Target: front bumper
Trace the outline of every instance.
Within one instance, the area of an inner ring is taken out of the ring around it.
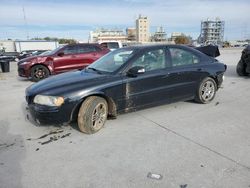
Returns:
[[[25,65],[20,64],[19,66],[18,64],[18,75],[22,77],[29,77],[30,75],[30,70],[28,69],[27,68]]]
[[[72,118],[71,119],[72,115],[73,107],[66,105],[64,105],[60,107],[53,107],[35,104],[33,102],[32,104],[28,104],[28,115],[32,116],[31,117],[31,121],[33,121],[37,123],[37,124],[46,125],[60,125],[65,124],[70,122]]]

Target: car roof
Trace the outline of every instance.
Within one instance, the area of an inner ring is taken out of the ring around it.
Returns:
[[[197,55],[202,56],[205,58],[206,57],[212,58],[210,57],[198,50],[192,47],[186,45],[172,44],[147,44],[145,45],[139,45],[124,47],[124,49],[128,49],[135,50],[133,49],[141,50],[145,50],[153,48],[162,47],[168,47],[172,48],[177,47],[182,49],[191,51]]]
[[[92,45],[96,45],[94,46],[98,45],[97,46],[100,44],[96,43],[78,43],[74,44],[68,44],[64,46],[76,46],[83,45],[81,46]]]
[[[124,47],[126,49],[140,49],[140,50],[153,48],[160,47],[176,47],[180,48],[187,49],[197,52],[200,52],[192,47],[186,45],[170,44],[151,44],[147,45],[147,44],[145,45],[139,45]]]

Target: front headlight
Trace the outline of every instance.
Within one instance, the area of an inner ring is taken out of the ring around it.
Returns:
[[[36,95],[34,99],[34,103],[42,105],[53,106],[58,106],[58,107],[62,105],[64,102],[64,98],[59,96],[52,96],[40,95]]]

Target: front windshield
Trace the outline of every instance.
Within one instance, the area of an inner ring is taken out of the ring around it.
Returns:
[[[59,46],[59,47],[53,50],[46,54],[47,55],[53,55],[54,54],[64,47],[65,46]]]
[[[133,54],[135,50],[129,49],[118,49],[107,54],[101,58],[99,59],[89,66],[88,65],[88,69],[96,70],[102,72],[106,72],[110,73],[114,72],[119,69],[122,65],[124,65],[130,57],[132,57]]]
[[[39,56],[43,56],[47,55],[51,53],[51,51],[46,51],[40,54],[39,55]]]

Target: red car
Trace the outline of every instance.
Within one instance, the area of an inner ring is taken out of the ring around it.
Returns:
[[[31,78],[34,81],[38,81],[47,77],[51,75],[57,74],[72,70],[82,69],[109,52],[109,50],[103,48],[97,44],[74,44],[72,45],[68,45],[60,47],[50,52],[42,54],[38,56],[29,57],[22,60],[18,62],[18,72],[19,76]]]

